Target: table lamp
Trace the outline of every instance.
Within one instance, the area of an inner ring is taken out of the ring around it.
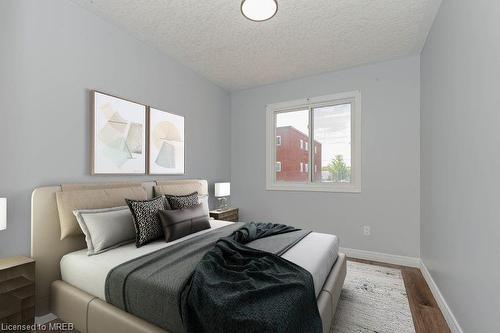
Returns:
[[[0,198],[0,230],[5,230],[7,227],[7,199],[5,198]]]
[[[224,210],[228,208],[227,202],[227,198],[230,194],[230,184],[229,182],[225,182],[223,183],[215,183],[215,197],[217,197],[219,201],[219,206],[218,210],[220,211]]]

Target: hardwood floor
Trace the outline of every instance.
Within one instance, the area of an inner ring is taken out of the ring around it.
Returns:
[[[418,268],[409,267],[351,258],[347,260],[363,263],[399,269],[401,270],[408,298],[410,308],[412,315],[416,333],[451,333],[449,328],[422,274]]]

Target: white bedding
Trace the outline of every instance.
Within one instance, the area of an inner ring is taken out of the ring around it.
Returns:
[[[211,231],[209,229],[185,237],[172,242],[157,241],[138,248],[132,243],[111,250],[94,256],[87,256],[86,249],[64,255],[60,262],[62,280],[88,293],[105,301],[105,283],[108,273],[116,266],[135,258],[175,244],[190,238]],[[333,235],[312,232],[285,253],[282,257],[302,267],[310,272],[313,277],[316,296],[318,295],[331,269],[337,258],[338,250],[338,238]],[[231,223],[226,221],[210,220],[212,229],[222,227]]]

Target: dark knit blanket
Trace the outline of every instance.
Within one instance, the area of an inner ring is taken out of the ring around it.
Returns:
[[[300,231],[290,226],[260,223],[249,223],[229,236],[218,240],[214,248],[207,252],[198,264],[181,293],[180,309],[184,328],[187,332],[277,332],[322,332],[322,326],[315,295],[312,275],[308,271],[297,265],[284,259],[279,256],[307,235],[307,231]],[[275,248],[270,252],[252,248],[252,242],[271,236],[276,236]],[[294,235],[280,245],[279,236],[288,233]]]

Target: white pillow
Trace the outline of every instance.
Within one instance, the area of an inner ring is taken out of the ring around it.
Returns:
[[[136,234],[132,214],[127,206],[120,207],[99,209],[77,210],[73,212],[85,236],[89,256],[104,252],[113,248],[135,241]]]
[[[198,198],[198,203],[201,203],[205,214],[208,216],[209,216],[209,210],[208,195],[200,195]]]

